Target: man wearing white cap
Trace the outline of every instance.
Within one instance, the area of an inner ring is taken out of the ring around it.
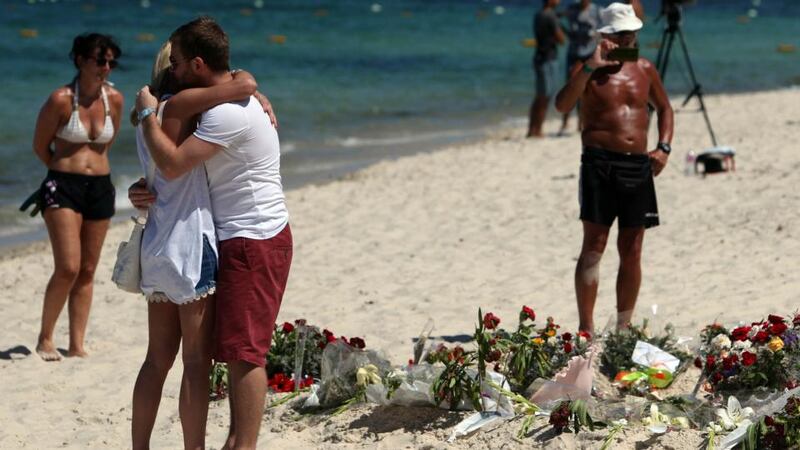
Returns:
[[[673,113],[666,93],[656,69],[650,61],[639,57],[636,46],[637,32],[643,25],[630,4],[613,3],[601,12],[602,26],[597,31],[603,36],[594,53],[588,60],[575,66],[570,79],[556,96],[556,108],[562,113],[571,110],[577,101],[581,102],[580,114],[584,125],[582,136],[583,149],[580,176],[580,218],[583,223],[583,243],[575,274],[575,285],[580,321],[579,330],[593,332],[593,312],[599,281],[599,264],[606,245],[610,229],[615,219],[619,222],[618,248],[620,263],[617,279],[617,325],[624,328],[630,321],[641,283],[641,252],[645,229],[659,225],[659,219],[653,177],[658,175],[667,163],[673,131]],[[653,150],[648,151],[647,135],[650,103],[658,116],[658,143]]]

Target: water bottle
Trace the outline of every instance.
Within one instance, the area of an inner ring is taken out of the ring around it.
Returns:
[[[691,149],[686,155],[685,160],[685,167],[684,172],[687,176],[696,174],[696,169],[695,165],[696,165],[697,154]]]

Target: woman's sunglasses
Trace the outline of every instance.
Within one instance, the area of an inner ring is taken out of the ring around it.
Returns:
[[[112,69],[116,68],[118,65],[118,61],[115,59],[108,59],[104,57],[92,57],[88,59],[92,59],[95,60],[98,67],[102,67],[108,64],[109,68]]]

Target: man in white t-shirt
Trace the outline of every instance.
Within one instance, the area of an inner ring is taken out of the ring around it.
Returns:
[[[251,97],[248,101],[221,104],[203,113],[195,132],[178,147],[164,133],[150,112],[158,103],[146,86],[138,94],[136,107],[143,120],[145,137],[154,161],[166,178],[178,178],[195,166],[204,163],[207,171],[214,221],[219,242],[219,265],[217,285],[215,332],[215,360],[228,363],[231,377],[231,426],[225,448],[255,448],[263,411],[267,385],[265,366],[274,326],[288,277],[292,256],[292,239],[281,181],[279,142],[277,133],[258,101]],[[228,39],[223,30],[212,19],[203,17],[181,26],[169,37],[172,44],[171,62],[174,76],[184,87],[216,85],[230,80]],[[164,126],[169,126],[166,116]]]

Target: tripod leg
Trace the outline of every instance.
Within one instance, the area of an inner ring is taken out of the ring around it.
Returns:
[[[664,50],[661,61],[661,65],[656,67],[659,71],[660,76],[663,82],[665,78],[671,52],[675,37],[675,32],[669,29],[665,29],[664,35],[666,39],[666,46],[662,41],[662,47]]]
[[[700,108],[703,114],[712,142],[715,147],[717,146],[717,142],[704,102],[702,88],[698,82],[691,62],[688,50],[682,31],[678,29],[681,45],[692,82],[694,86],[684,102],[684,105],[693,96],[697,96],[700,104]]]

